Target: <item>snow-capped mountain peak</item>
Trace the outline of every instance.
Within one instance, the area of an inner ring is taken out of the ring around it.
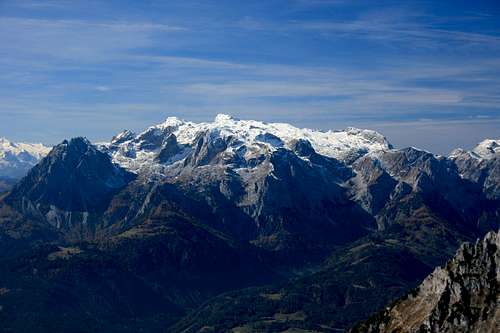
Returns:
[[[339,131],[323,131],[296,127],[285,123],[270,123],[252,120],[241,120],[225,114],[218,114],[212,122],[204,122],[198,123],[182,120],[176,117],[169,117],[162,123],[148,128],[137,136],[128,131],[123,132],[114,137],[108,147],[115,162],[136,172],[145,167],[149,169],[154,165],[161,164],[161,168],[182,160],[188,156],[202,136],[206,136],[207,140],[217,145],[223,144],[223,154],[229,158],[236,155],[244,159],[253,158],[258,155],[267,154],[281,148],[291,147],[296,140],[307,140],[318,154],[349,162],[360,156],[373,151],[387,150],[392,148],[384,136],[374,131],[354,128],[349,128]],[[166,149],[170,152],[169,158],[158,160],[159,154]]]
[[[472,151],[480,157],[484,159],[490,159],[496,156],[500,155],[500,140],[486,139],[478,144]]]
[[[0,177],[7,178],[19,178],[25,175],[29,169],[35,165],[38,161],[49,153],[50,149],[42,144],[20,143],[14,143],[5,138],[0,138]]]
[[[449,157],[454,159],[465,156],[476,159],[481,160],[488,160],[498,156],[500,156],[500,139],[485,139],[474,147],[471,151],[467,151],[463,149],[459,148],[452,151]]]
[[[173,127],[180,126],[186,123],[186,122],[182,120],[177,117],[168,117],[162,124],[155,126],[152,127],[162,127],[164,128],[169,127]]]
[[[304,139],[310,141],[312,145],[317,152],[330,157],[342,158],[344,153],[353,148],[361,148],[367,151],[388,149],[390,145],[382,135],[374,131],[358,129],[351,127],[341,131],[324,131],[302,128],[298,128],[286,123],[269,123],[252,120],[240,120],[231,116],[223,114],[218,114],[213,122],[199,123],[187,122],[174,117],[170,117],[163,123],[157,126],[150,127],[147,131],[154,129],[170,129],[180,143],[192,144],[199,133],[208,131],[212,133],[216,136],[227,138],[232,137],[248,144],[253,144],[257,142],[267,144],[272,146],[274,141],[267,142],[266,138],[274,137],[279,139],[286,144],[293,140]]]
[[[240,119],[237,119],[230,115],[224,114],[217,114],[215,118],[215,123],[222,123],[230,121],[237,121]]]
[[[40,143],[16,143],[12,142],[7,139],[2,137],[0,140],[0,154],[4,154],[7,152],[17,155],[24,153],[27,153],[39,159],[47,154],[50,150],[50,148],[45,146]]]

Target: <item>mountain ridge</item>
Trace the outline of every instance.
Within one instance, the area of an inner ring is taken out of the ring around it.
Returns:
[[[292,140],[304,139],[310,141],[311,145],[318,153],[331,157],[349,160],[367,152],[382,149],[388,149],[392,147],[383,136],[374,131],[349,128],[343,131],[318,131],[307,129],[301,129],[285,123],[267,123],[250,120],[239,120],[227,115],[219,114],[213,122],[201,123],[188,122],[175,117],[169,117],[165,122],[150,127],[136,136],[133,132],[127,131],[120,133],[108,144],[104,145],[111,153],[115,162],[132,170],[139,170],[141,162],[145,163],[154,164],[154,151],[160,150],[164,140],[171,134],[175,135],[176,142],[185,149],[193,149],[201,134],[210,135],[211,139],[218,140],[220,144],[230,144],[224,149],[230,162],[238,158],[247,160],[259,156],[261,151],[271,151],[290,145]],[[177,159],[173,159],[169,164],[173,164],[185,156],[181,154]]]
[[[49,153],[50,148],[41,144],[21,143],[17,143],[10,141],[5,138],[0,138],[0,178],[16,180],[24,176],[38,161]]]
[[[414,148],[394,149],[382,135],[372,131],[353,129],[325,132],[301,129],[289,125],[240,120],[220,115],[214,122],[197,124],[171,118],[138,134],[127,131],[119,133],[108,143],[95,145],[84,138],[73,138],[55,146],[0,202],[0,248],[10,255],[0,258],[0,287],[10,290],[9,297],[0,296],[6,328],[23,329],[26,321],[37,317],[32,308],[15,301],[24,300],[38,304],[57,300],[52,293],[70,294],[77,306],[56,308],[74,321],[63,325],[68,331],[78,327],[80,317],[87,327],[102,327],[107,331],[137,331],[140,327],[151,331],[192,332],[216,332],[246,329],[257,332],[282,332],[288,329],[321,331],[327,327],[346,329],[418,285],[431,270],[451,257],[461,243],[480,237],[500,224],[500,192],[497,178],[500,159],[495,156],[480,158],[465,151],[445,157]],[[51,307],[44,309],[46,319],[36,319],[49,331],[62,327]],[[146,300],[130,289],[135,283],[142,294],[149,295],[160,306],[143,311],[140,304]],[[244,304],[252,305],[253,313],[242,313]],[[35,294],[29,291],[37,283],[43,287]],[[88,298],[75,290],[91,290]],[[122,321],[124,314],[138,321]],[[101,310],[101,303],[110,304]]]

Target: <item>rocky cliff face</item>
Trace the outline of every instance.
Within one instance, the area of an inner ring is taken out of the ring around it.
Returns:
[[[460,149],[454,150],[450,156],[450,159],[456,164],[462,178],[466,179],[476,184],[483,189],[486,196],[491,199],[500,199],[500,140],[485,140],[480,143],[471,151],[467,151]]]
[[[386,332],[489,332],[500,332],[500,232],[495,233],[491,232],[475,244],[466,243],[460,248],[455,257],[443,267],[438,268],[430,275],[422,283],[415,291],[398,301],[381,313],[354,328],[351,332],[381,333]]]

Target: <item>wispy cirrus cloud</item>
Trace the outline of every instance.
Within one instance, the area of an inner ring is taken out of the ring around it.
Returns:
[[[69,133],[72,125],[93,132],[94,138],[104,138],[118,127],[140,126],[155,122],[170,114],[195,120],[207,120],[219,112],[231,113],[244,118],[257,118],[272,121],[290,121],[300,126],[336,128],[349,125],[371,127],[390,121],[409,124],[423,118],[439,121],[469,121],[479,116],[500,119],[500,26],[495,21],[497,14],[471,11],[440,15],[419,3],[405,4],[386,2],[376,5],[369,2],[299,0],[291,1],[232,3],[225,6],[196,1],[174,2],[139,2],[133,5],[98,1],[53,1],[40,3],[33,1],[0,3],[0,81],[0,131],[13,131],[11,124],[16,114],[28,125],[33,117],[35,127],[46,119],[46,125],[61,126],[50,137]],[[99,129],[92,130],[93,118],[102,120]],[[83,121],[74,123],[72,116]]]
[[[1,53],[5,57],[15,58],[19,56],[41,61],[60,60],[64,61],[97,62],[112,59],[128,51],[155,45],[154,33],[173,33],[185,31],[184,27],[146,22],[107,21],[101,22],[78,20],[56,20],[10,17],[2,17],[0,21],[0,39],[3,45]],[[40,58],[41,55],[48,58]]]
[[[266,30],[284,33],[294,31],[308,31],[320,33],[324,36],[336,39],[343,38],[357,38],[405,43],[421,47],[440,47],[443,42],[450,43],[463,47],[480,45],[489,47],[500,48],[500,29],[476,32],[459,30],[451,26],[447,27],[448,23],[463,21],[492,19],[492,17],[483,13],[471,13],[464,17],[451,17],[446,19],[434,16],[419,10],[397,7],[393,8],[371,11],[347,18],[343,17],[326,20],[322,19],[302,20],[297,19],[279,23],[268,21],[264,21],[248,16],[238,22],[239,27],[251,30]]]

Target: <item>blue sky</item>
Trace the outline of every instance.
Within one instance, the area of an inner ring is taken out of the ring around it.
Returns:
[[[0,135],[16,140],[56,143],[67,137],[83,135],[95,141],[107,140],[115,133],[125,128],[139,130],[173,116],[195,121],[210,120],[218,113],[227,113],[241,118],[288,122],[301,127],[336,129],[353,126],[380,130],[398,147],[412,145],[443,154],[458,146],[469,148],[486,137],[500,138],[500,3],[496,1],[349,1],[345,0],[235,1],[117,1],[75,0],[17,1],[0,0]]]

